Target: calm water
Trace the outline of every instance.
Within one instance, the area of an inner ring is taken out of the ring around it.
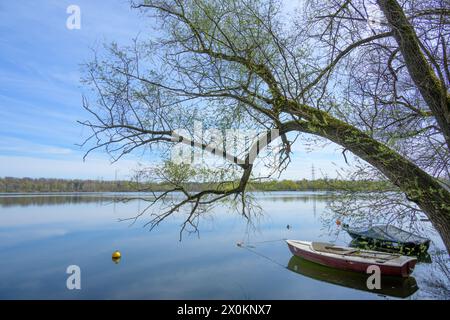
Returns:
[[[418,264],[411,280],[388,282],[380,292],[376,293],[364,291],[365,278],[351,273],[340,272],[293,258],[282,238],[327,241],[334,241],[339,244],[349,244],[350,238],[342,231],[337,236],[322,225],[320,217],[324,214],[326,203],[320,194],[296,192],[258,194],[259,202],[265,212],[250,231],[244,219],[225,207],[217,208],[200,222],[200,236],[185,236],[178,242],[181,219],[177,217],[170,218],[151,232],[141,226],[147,221],[145,216],[131,226],[126,222],[118,222],[118,219],[136,215],[146,204],[138,200],[125,203],[114,203],[110,195],[80,195],[0,196],[0,299],[208,299],[386,299],[398,297],[409,299],[446,298],[446,280],[438,262]],[[81,290],[67,290],[66,285],[66,267],[77,264],[81,269]],[[112,263],[111,254],[117,248],[123,256],[119,264]],[[443,244],[434,237],[434,243],[430,249],[431,257]],[[243,249],[235,244],[243,240],[247,244]]]

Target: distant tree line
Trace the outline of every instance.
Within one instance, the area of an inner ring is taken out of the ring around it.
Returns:
[[[311,180],[301,179],[303,180],[275,180],[257,183],[252,183],[254,189],[262,191],[312,191],[316,190],[321,191],[338,191],[342,190],[355,191],[388,191],[393,189],[392,185],[387,181],[356,180],[321,179]]]
[[[149,191],[166,191],[171,187],[164,183],[151,182],[139,183],[133,181],[117,180],[119,181],[97,180],[79,180],[39,178],[23,178],[5,177],[0,179],[0,192],[5,193],[47,192],[126,192]],[[391,185],[388,181],[350,180],[325,179],[309,180],[304,179],[300,180],[274,180],[262,182],[253,182],[250,189],[256,191],[337,191],[341,190],[360,191],[385,191],[393,189]],[[191,183],[188,188],[194,191],[202,190],[210,186],[210,184],[198,183]]]
[[[23,178],[5,177],[0,179],[0,192],[8,193],[23,192],[123,192],[136,191],[136,183],[132,183],[129,181],[122,181],[86,180],[77,179],[71,180],[71,179],[31,178]]]

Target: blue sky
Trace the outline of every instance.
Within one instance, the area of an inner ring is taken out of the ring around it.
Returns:
[[[81,178],[96,178],[113,179],[117,173],[118,178],[127,178],[138,163],[148,163],[156,160],[150,156],[145,159],[131,156],[112,164],[108,156],[100,152],[91,155],[83,162],[84,149],[77,146],[89,132],[75,121],[87,119],[87,115],[81,106],[81,97],[83,90],[79,80],[81,76],[80,65],[93,57],[92,48],[100,48],[102,44],[114,41],[120,44],[128,44],[132,38],[149,32],[150,19],[141,17],[136,11],[130,10],[127,0],[92,1],[84,0],[60,0],[28,1],[3,1],[0,5],[0,176],[32,177]],[[299,140],[294,148],[294,156],[290,168],[283,174],[283,178],[310,178],[312,163],[317,169],[316,176],[320,176],[320,172],[329,176],[336,176],[336,169],[345,165],[341,154],[335,146],[319,147],[308,153]],[[66,21],[69,16],[66,12],[67,7],[73,3],[81,8],[81,30],[70,30],[66,28]]]

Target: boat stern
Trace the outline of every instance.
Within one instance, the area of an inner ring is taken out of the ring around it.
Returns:
[[[408,277],[413,273],[417,260],[416,258],[412,258],[405,262],[405,263],[402,268],[402,272],[401,273],[402,277]]]

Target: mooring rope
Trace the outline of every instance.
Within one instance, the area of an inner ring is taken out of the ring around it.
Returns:
[[[286,238],[280,238],[282,239],[268,240],[260,241],[256,242],[252,242],[249,244],[257,244],[264,243],[275,242],[284,241],[288,239]]]
[[[242,246],[245,245],[246,247],[255,248],[257,244],[269,243],[283,241],[287,240],[287,238],[282,238],[280,239],[268,240],[253,242],[249,242],[241,241],[237,243],[238,246]]]
[[[270,240],[261,241],[250,243],[245,244],[244,242],[238,242],[237,245],[238,247],[243,248],[267,260],[277,265],[282,267],[284,270],[287,267],[283,264],[266,255],[255,250],[254,251],[255,246],[252,246],[252,244],[256,244],[273,242],[277,242],[287,240],[284,238],[280,239]]]

